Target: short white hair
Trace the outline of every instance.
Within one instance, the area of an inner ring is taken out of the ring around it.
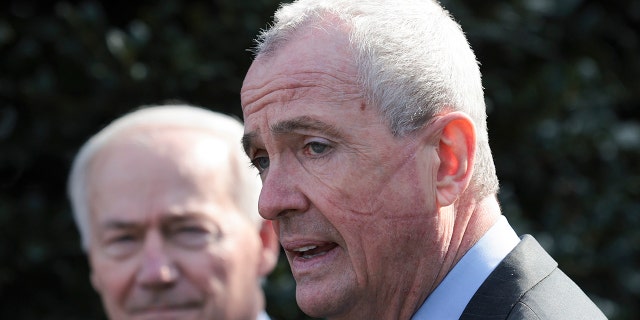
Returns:
[[[90,221],[90,208],[88,190],[88,184],[90,172],[90,166],[95,156],[111,141],[118,138],[123,132],[140,127],[148,128],[179,127],[202,130],[209,133],[226,142],[230,156],[229,170],[235,175],[234,185],[229,187],[232,191],[233,197],[239,209],[257,224],[262,220],[258,213],[257,205],[261,186],[261,180],[250,167],[250,163],[243,150],[240,142],[243,134],[243,126],[241,122],[233,117],[194,106],[177,104],[179,105],[167,105],[145,106],[115,120],[88,140],[81,148],[74,159],[70,172],[68,183],[68,195],[70,199],[74,218],[81,235],[83,249],[88,250],[91,238]]]
[[[437,114],[448,111],[463,111],[471,117],[477,130],[477,149],[475,167],[469,190],[474,197],[481,198],[498,192],[498,181],[488,141],[486,110],[479,66],[475,56],[460,26],[436,0],[299,0],[289,4],[284,4],[275,12],[273,24],[259,35],[254,50],[257,59],[267,59],[293,39],[305,27],[324,27],[335,24],[335,18],[345,24],[358,73],[357,78],[367,102],[378,108],[387,119],[390,130],[397,136],[406,135],[424,126]]]

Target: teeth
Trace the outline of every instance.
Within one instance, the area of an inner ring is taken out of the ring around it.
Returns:
[[[317,246],[313,245],[309,246],[307,246],[298,248],[293,250],[293,251],[300,252],[304,252],[317,248]]]

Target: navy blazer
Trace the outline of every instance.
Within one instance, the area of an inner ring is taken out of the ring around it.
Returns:
[[[557,263],[540,245],[531,235],[524,235],[520,242],[495,269],[483,283],[474,295],[466,307],[460,319],[467,320],[530,319],[569,320],[578,319],[591,320],[608,319],[573,281],[559,269]]]

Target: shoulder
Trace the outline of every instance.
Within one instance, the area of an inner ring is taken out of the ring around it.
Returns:
[[[604,315],[579,287],[565,274],[559,269],[557,264],[532,236],[525,235],[517,246],[498,266],[480,287],[467,306],[461,319],[607,319]]]
[[[512,308],[507,319],[594,319],[594,320],[607,318],[599,309],[577,285],[559,269],[557,268],[549,274],[550,275],[525,292]]]

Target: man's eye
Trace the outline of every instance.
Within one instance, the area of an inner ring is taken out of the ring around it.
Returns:
[[[216,240],[220,235],[218,232],[212,232],[206,228],[199,226],[182,226],[172,231],[171,237],[174,243],[182,247],[194,249],[198,249],[206,246],[210,243]]]
[[[268,169],[270,162],[269,158],[264,156],[259,156],[261,157],[255,157],[252,161],[252,165],[258,169],[259,173],[261,173]]]
[[[315,141],[311,142],[310,142],[305,145],[305,151],[309,153],[311,155],[317,156],[327,152],[330,147],[328,144],[323,143]]]
[[[120,235],[111,239],[110,240],[111,243],[125,243],[132,242],[136,240],[134,236],[132,235],[128,235],[128,234],[126,235]]]
[[[122,258],[127,256],[136,251],[140,244],[141,243],[140,238],[133,234],[119,234],[108,237],[105,243],[104,247],[106,254],[115,258]]]

